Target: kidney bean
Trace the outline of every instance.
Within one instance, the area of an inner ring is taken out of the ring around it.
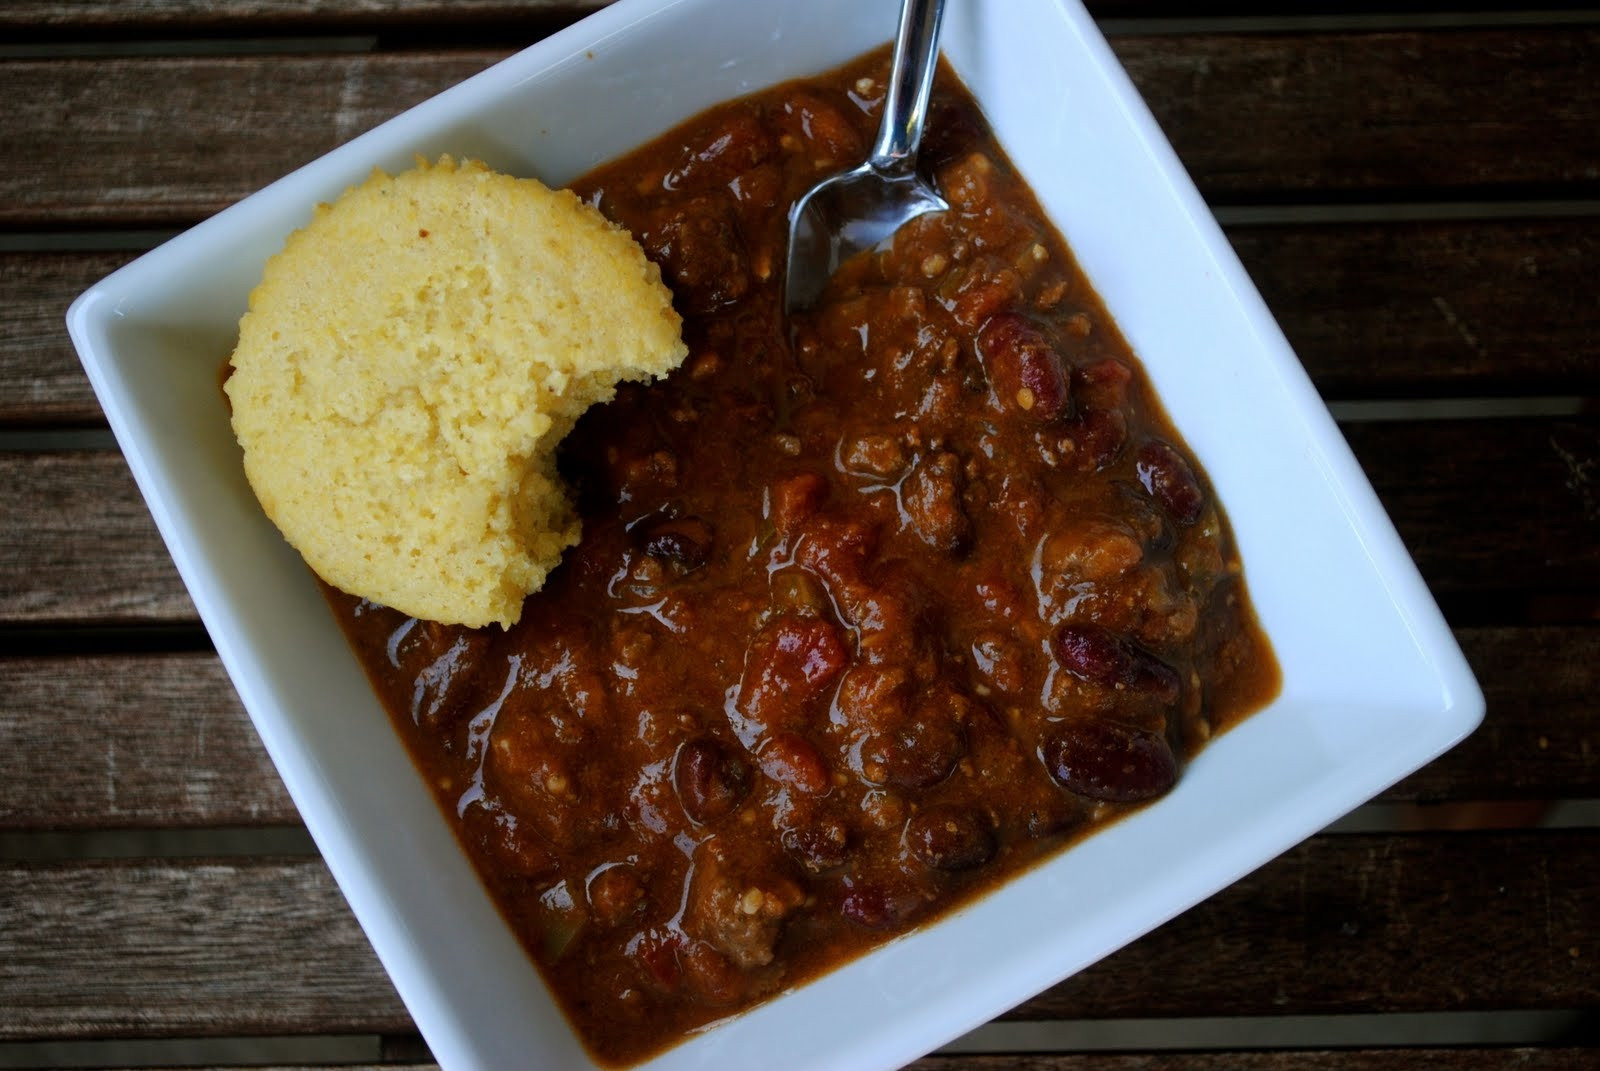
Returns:
[[[910,679],[903,667],[889,666],[856,665],[851,667],[841,679],[836,701],[839,712],[852,727],[864,732],[884,732],[904,717],[909,703]]]
[[[1116,802],[1135,802],[1155,798],[1172,789],[1179,773],[1177,759],[1164,736],[1145,729],[1107,721],[1062,722],[1046,734],[1040,754],[1052,779],[1070,791],[1087,798]]]
[[[922,809],[908,821],[904,834],[905,845],[913,857],[938,870],[955,871],[971,869],[987,863],[995,853],[995,839],[988,822],[972,810],[949,805],[938,805]]]
[[[959,459],[950,452],[939,452],[923,459],[916,464],[902,486],[901,503],[912,528],[928,546],[951,553],[960,553],[970,544],[974,527],[961,503],[961,467]]]
[[[1048,423],[1066,415],[1071,405],[1070,374],[1064,362],[1043,332],[1032,320],[1015,312],[1000,314],[990,318],[977,338],[977,348],[998,404],[1004,411],[1022,414],[1040,423]]]
[[[705,824],[734,812],[750,788],[750,770],[742,758],[729,752],[714,740],[702,738],[684,744],[677,750],[673,771],[673,784],[684,813],[696,824]]]
[[[1194,471],[1185,458],[1173,446],[1159,440],[1149,440],[1139,450],[1135,459],[1135,470],[1139,481],[1175,522],[1187,526],[1198,520],[1204,505],[1204,495]]]
[[[710,523],[697,516],[661,518],[647,522],[634,529],[634,535],[644,552],[654,558],[675,564],[685,572],[694,570],[705,564],[713,548],[714,530]]]
[[[1126,687],[1150,694],[1165,702],[1173,702],[1179,697],[1180,677],[1171,666],[1126,638],[1095,625],[1064,625],[1053,636],[1052,649],[1062,667],[1080,679],[1109,687]]]
[[[1119,409],[1083,409],[1071,423],[1067,440],[1071,445],[1071,458],[1081,470],[1100,471],[1116,460],[1127,442],[1127,420],[1125,412]]]
[[[848,827],[837,818],[826,817],[805,824],[784,829],[779,838],[788,854],[813,875],[845,865],[850,841]]]
[[[915,889],[892,881],[855,878],[848,881],[839,901],[840,912],[848,920],[869,929],[886,929],[895,927],[913,915],[923,904],[922,898]]]
[[[773,780],[789,786],[806,795],[820,795],[827,791],[831,783],[829,769],[819,750],[808,740],[796,733],[787,732],[774,735],[762,746],[757,759],[763,773]]]
[[[870,738],[862,749],[865,760],[882,768],[881,782],[907,788],[928,788],[945,780],[968,750],[960,718],[971,703],[956,695],[960,707],[924,700],[916,703],[911,716],[895,725],[889,732]]]

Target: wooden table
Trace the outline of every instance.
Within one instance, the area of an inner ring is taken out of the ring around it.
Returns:
[[[1489,697],[1488,723],[1464,745],[1326,832],[1117,955],[1009,1013],[924,1069],[1574,1068],[1600,1064],[1600,409],[1600,13],[1572,4],[1347,3],[1103,0],[1093,6],[1335,413],[1450,620]],[[146,247],[600,4],[546,0],[78,0],[12,0],[0,16],[0,760],[0,1066],[421,1064],[429,1058],[260,750],[107,430],[61,325],[69,298]]]

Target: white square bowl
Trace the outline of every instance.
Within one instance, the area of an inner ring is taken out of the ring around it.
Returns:
[[[882,1068],[911,1060],[1118,948],[1280,853],[1451,746],[1481,720],[1484,701],[1448,629],[1320,400],[1177,160],[1090,19],[1072,0],[950,0],[943,45],[1145,365],[1177,426],[1204,464],[1234,525],[1256,609],[1281,661],[1284,687],[1276,702],[1205,749],[1171,795],[968,907],[658,1056],[650,1068]],[[447,1069],[591,1064],[490,902],[379,706],[305,566],[262,514],[245,481],[216,379],[263,263],[313,209],[380,166],[393,171],[446,151],[560,185],[716,102],[837,65],[889,38],[897,0],[623,0],[341,147],[134,262],[86,292],[69,311],[69,329],[103,407],[219,653],[320,850],[435,1055]]]

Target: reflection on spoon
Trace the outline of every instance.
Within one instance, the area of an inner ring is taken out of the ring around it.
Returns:
[[[785,297],[786,310],[790,314],[811,308],[840,264],[856,254],[879,246],[910,220],[929,211],[943,211],[949,207],[933,186],[917,173],[916,163],[938,52],[938,38],[944,0],[905,0],[895,43],[891,73],[879,135],[869,159],[857,168],[825,179],[798,200],[791,214]]]

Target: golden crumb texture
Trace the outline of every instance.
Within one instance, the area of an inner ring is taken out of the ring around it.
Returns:
[[[663,376],[687,355],[669,292],[633,238],[571,193],[445,157],[393,176],[378,172],[317,212],[270,261],[250,299],[225,385],[247,477],[265,511],[318,575],[339,589],[420,618],[475,627],[516,622],[526,594],[537,590],[579,533],[578,521],[555,465],[555,448],[588,406],[611,399],[618,382]]]

